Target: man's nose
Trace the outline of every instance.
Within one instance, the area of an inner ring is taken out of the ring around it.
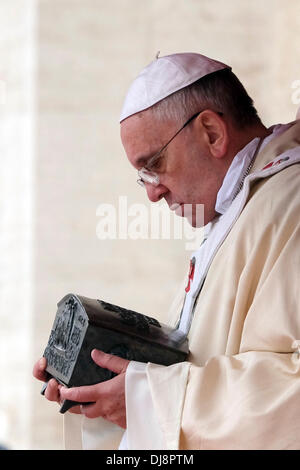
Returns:
[[[155,186],[149,183],[145,183],[147,194],[148,197],[151,202],[157,202],[164,197],[164,196],[168,191],[168,190],[164,185],[160,184],[157,186]]]

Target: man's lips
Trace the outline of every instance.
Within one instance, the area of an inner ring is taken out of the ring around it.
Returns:
[[[186,218],[189,223],[194,227],[204,227],[204,204],[188,203],[176,203],[174,202],[169,205],[169,209],[174,212],[177,216]]]
[[[170,210],[174,212],[175,214],[179,216],[183,216],[184,214],[184,204],[182,203],[172,203],[170,206]]]
[[[177,209],[183,204],[179,203],[172,203],[169,207],[171,211],[176,211],[176,209]]]

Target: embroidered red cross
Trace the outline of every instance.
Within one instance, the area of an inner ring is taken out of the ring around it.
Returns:
[[[193,280],[195,268],[195,258],[192,258],[190,261],[190,268],[188,278],[188,283],[185,289],[185,292],[189,292],[191,284],[191,283]]]
[[[285,158],[280,159],[277,161],[272,161],[263,168],[262,170],[265,170],[272,167],[272,166],[277,165],[289,159],[289,157],[285,157]]]

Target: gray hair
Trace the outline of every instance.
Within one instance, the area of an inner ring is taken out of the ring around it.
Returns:
[[[208,75],[200,79],[194,83],[176,92],[154,105],[151,109],[155,118],[159,120],[174,120],[182,124],[194,114],[205,109],[210,109],[216,112],[221,113],[230,118],[235,126],[240,129],[254,125],[261,122],[253,103],[242,84],[229,68]]]

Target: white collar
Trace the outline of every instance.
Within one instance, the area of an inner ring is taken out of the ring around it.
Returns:
[[[256,155],[256,152],[260,144],[261,139],[257,137],[251,141],[241,150],[235,156],[226,174],[221,187],[217,195],[215,209],[217,213],[224,214],[231,204],[239,188],[243,183],[244,178],[248,174]],[[277,135],[286,130],[292,124],[280,125],[270,126],[269,131],[273,132],[264,139],[259,149],[260,150],[271,140]]]

